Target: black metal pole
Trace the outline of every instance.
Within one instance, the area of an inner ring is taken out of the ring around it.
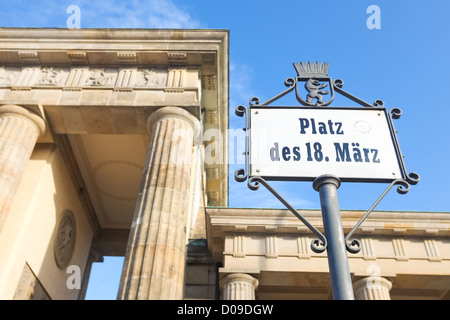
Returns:
[[[354,300],[354,296],[345,242],[337,194],[337,190],[340,186],[340,180],[336,176],[330,175],[322,175],[315,179],[313,183],[313,188],[319,192],[324,226],[324,230],[327,241],[327,249],[328,261],[332,286],[333,299],[338,300]]]

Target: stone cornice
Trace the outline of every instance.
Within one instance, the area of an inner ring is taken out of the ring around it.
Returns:
[[[221,234],[237,232],[257,233],[261,232],[266,233],[270,232],[282,234],[287,233],[311,233],[300,220],[287,210],[279,209],[258,209],[224,208],[206,208],[208,228],[210,232],[216,235]],[[450,236],[450,213],[442,212],[405,212],[375,211],[370,214],[357,230],[354,234],[403,236],[401,235],[418,236],[439,236],[446,237]],[[350,211],[342,210],[341,212],[344,231],[346,233],[352,229],[365,213],[364,211]],[[320,230],[323,230],[321,210],[298,210],[302,215],[316,227]]]
[[[212,55],[216,54],[225,45],[227,54],[228,31],[219,30],[185,30],[153,29],[149,30],[137,29],[40,29],[0,28],[0,64],[7,65],[40,64],[57,66],[86,64],[93,65],[113,65],[126,64],[149,65],[196,65],[211,64],[217,61]]]
[[[66,39],[80,39],[100,41],[116,40],[132,41],[141,40],[168,41],[211,41],[223,39],[228,36],[228,29],[151,29],[129,28],[118,29],[110,28],[87,28],[77,29],[55,28],[10,28],[0,27],[0,37],[17,39],[38,38],[53,40]]]

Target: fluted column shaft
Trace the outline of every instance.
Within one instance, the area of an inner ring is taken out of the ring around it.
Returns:
[[[119,290],[118,299],[145,300],[152,299],[182,299],[185,264],[185,239],[192,150],[194,136],[198,133],[199,123],[197,119],[185,110],[175,107],[166,107],[157,110],[148,118],[148,126],[151,131],[151,140],[134,216],[131,228]]]
[[[255,300],[255,291],[259,283],[257,279],[247,274],[236,273],[228,275],[221,280],[222,294],[222,300]]]
[[[25,108],[15,105],[4,105],[0,107],[0,232],[9,212],[10,207],[26,166],[37,140],[45,129],[45,123],[43,119],[36,114]]]
[[[355,296],[357,300],[391,300],[389,291],[392,287],[392,283],[385,278],[378,276],[370,276],[357,281],[354,284]]]

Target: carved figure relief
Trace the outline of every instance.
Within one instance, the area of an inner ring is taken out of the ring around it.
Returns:
[[[63,214],[56,228],[54,242],[54,249],[55,259],[57,264],[60,268],[64,268],[68,265],[73,253],[75,245],[76,235],[76,231],[75,218],[72,212],[67,209]]]
[[[42,69],[42,73],[39,80],[39,84],[48,85],[55,85],[59,83],[60,77],[60,72],[56,71],[51,67],[50,68],[46,67]]]
[[[104,69],[102,69],[92,70],[86,82],[87,85],[109,85],[112,77],[109,75],[107,75]]]
[[[143,74],[140,80],[137,84],[140,86],[158,87],[162,87],[166,86],[167,78],[167,72],[164,70],[159,70],[155,68],[150,68],[152,69],[145,69],[143,70]]]

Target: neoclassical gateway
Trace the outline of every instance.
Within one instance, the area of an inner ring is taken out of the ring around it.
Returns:
[[[332,295],[326,253],[313,253],[309,246],[314,235],[288,210],[228,208],[228,93],[229,79],[228,32],[223,30],[196,30],[32,29],[0,28],[0,299],[84,299],[92,263],[103,261],[102,256],[125,256],[118,299],[330,299]],[[450,299],[450,214],[421,212],[378,212],[371,214],[357,231],[362,243],[362,252],[348,257],[356,299]],[[342,211],[344,231],[350,230],[365,212]],[[302,210],[301,214],[319,229],[323,228],[320,210]]]

